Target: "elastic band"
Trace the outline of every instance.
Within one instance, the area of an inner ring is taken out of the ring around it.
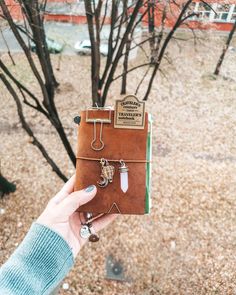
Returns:
[[[152,161],[142,160],[131,160],[127,159],[129,160],[122,159],[122,160],[127,163],[149,163]],[[81,157],[77,157],[77,159],[86,160],[96,161],[100,161],[101,159],[102,158],[97,158]],[[110,159],[104,158],[109,162],[120,162],[121,160],[121,159],[117,160],[118,159]]]

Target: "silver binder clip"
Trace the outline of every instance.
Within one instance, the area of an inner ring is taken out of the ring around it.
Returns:
[[[92,123],[94,124],[93,133],[93,138],[91,142],[91,148],[96,151],[99,151],[103,149],[105,145],[105,144],[102,138],[103,130],[103,124],[109,123],[110,125],[111,121],[111,108],[109,107],[93,107],[86,110],[86,122],[88,123]],[[108,115],[107,117],[101,116],[100,118],[99,114],[96,114],[96,116],[90,114],[93,114],[93,111],[97,111],[98,110],[104,111],[109,110]],[[100,129],[98,141],[99,141],[99,146],[97,146],[95,145],[97,141],[97,123],[100,123]]]

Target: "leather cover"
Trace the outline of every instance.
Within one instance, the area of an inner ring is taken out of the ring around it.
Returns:
[[[97,185],[97,193],[93,200],[79,208],[79,212],[104,213],[139,214],[145,214],[146,182],[146,162],[135,162],[139,160],[146,161],[148,125],[148,114],[145,112],[145,125],[144,129],[122,129],[114,128],[114,110],[111,111],[111,123],[103,123],[102,139],[105,145],[101,151],[95,151],[91,148],[91,144],[94,134],[94,123],[90,122],[86,122],[86,111],[81,111],[81,121],[78,127],[78,136],[75,191],[82,189],[92,184]],[[121,163],[109,161],[109,163],[115,167],[115,173],[113,178],[113,182],[108,184],[105,188],[101,188],[96,184],[100,180],[101,170],[101,166],[100,161],[79,159],[78,157],[94,158],[99,159],[103,158],[107,159],[124,160],[133,160],[134,162],[125,162],[129,169],[128,175],[129,187],[125,194],[120,187],[120,174],[118,169]],[[109,118],[109,110],[91,110],[89,113],[89,118]],[[97,139],[96,143],[99,147],[99,139],[101,124],[97,121],[96,126]]]

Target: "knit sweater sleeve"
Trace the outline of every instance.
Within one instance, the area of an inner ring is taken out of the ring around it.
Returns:
[[[0,294],[9,295],[42,295],[49,294],[62,280],[67,274],[74,263],[74,260],[72,252],[66,241],[58,234],[45,226],[37,223],[33,223],[25,238],[9,259],[0,269]]]

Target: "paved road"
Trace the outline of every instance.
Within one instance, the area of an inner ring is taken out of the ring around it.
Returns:
[[[74,50],[74,45],[77,41],[81,41],[85,39],[89,39],[88,31],[87,29],[87,25],[76,25],[68,23],[50,22],[52,23],[46,23],[45,25],[46,35],[62,44],[65,44],[65,48],[62,54],[65,54],[72,55],[77,53]]]
[[[54,39],[60,43],[65,44],[65,48],[63,54],[70,55],[77,54],[74,50],[74,45],[77,41],[81,41],[89,38],[88,32],[86,24],[77,25],[69,23],[51,22],[45,24],[46,35],[50,38]],[[0,33],[0,52],[6,52],[7,50],[4,40],[5,38],[9,47],[12,52],[20,52],[21,49],[11,30],[7,28],[3,30],[4,39]],[[109,26],[104,26],[103,37],[107,36]],[[25,37],[22,33],[22,36],[25,40]]]
[[[65,45],[63,52],[63,55],[76,55],[76,51],[74,50],[74,46],[76,42],[84,40],[89,39],[89,36],[86,24],[79,24],[81,25],[76,24],[57,22],[49,22],[45,24],[45,29],[47,37],[51,38],[60,43]],[[6,43],[7,42],[11,52],[21,52],[22,50],[14,36],[12,32],[9,28],[3,29],[3,37],[0,32],[0,52],[7,52],[7,48]],[[109,25],[104,25],[103,29],[100,36],[103,41],[108,39],[110,27]],[[135,44],[140,42],[141,40],[142,31],[138,29],[135,37],[135,41],[131,47],[134,47]],[[133,59],[136,58],[138,49],[137,47],[131,51],[129,59]],[[21,32],[21,36],[28,42],[26,36]]]

